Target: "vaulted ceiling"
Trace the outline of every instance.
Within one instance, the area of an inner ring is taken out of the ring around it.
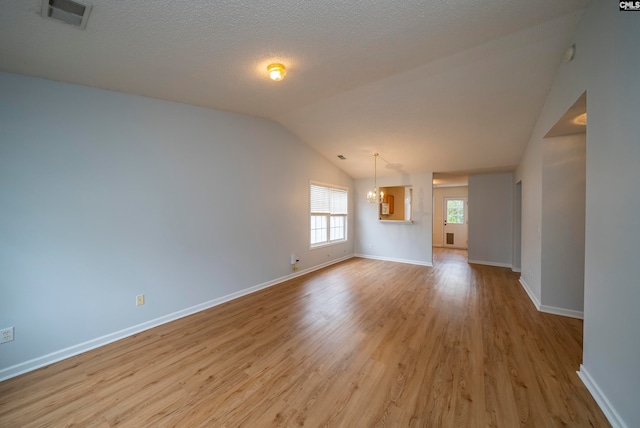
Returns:
[[[382,175],[435,171],[444,172],[510,168],[517,165],[587,0],[542,0],[526,1],[500,0],[399,1],[287,0],[80,0],[93,5],[85,30],[40,17],[41,0],[1,0],[0,5],[0,70],[263,117],[280,123],[354,178],[372,176],[372,152],[379,152],[383,162]],[[281,83],[268,80],[266,65],[277,61],[286,65],[287,76]]]

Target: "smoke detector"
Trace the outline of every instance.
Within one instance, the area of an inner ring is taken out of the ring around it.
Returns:
[[[84,29],[86,25],[92,5],[80,3],[72,0],[42,0],[42,9],[41,13],[43,17],[57,20],[70,25]]]

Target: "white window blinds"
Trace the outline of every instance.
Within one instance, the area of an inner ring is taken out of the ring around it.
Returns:
[[[318,246],[327,245],[333,243],[347,240],[347,214],[348,208],[347,193],[347,189],[328,186],[320,184],[316,184],[310,183],[310,244],[312,248]]]
[[[310,189],[310,201],[311,213],[338,214],[347,214],[347,190],[333,188],[311,184]]]

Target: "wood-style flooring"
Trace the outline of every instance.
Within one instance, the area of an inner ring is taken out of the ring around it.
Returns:
[[[576,374],[582,356],[582,321],[537,312],[517,280],[518,276],[507,269],[467,264],[465,251],[434,249],[434,268],[356,258],[153,329],[38,370],[0,383],[0,427],[202,427],[338,426],[343,427],[608,427],[608,422]]]

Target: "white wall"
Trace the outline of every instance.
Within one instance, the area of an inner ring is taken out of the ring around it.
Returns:
[[[432,173],[399,176],[395,177],[378,177],[378,187],[409,185],[413,185],[413,204],[412,208],[414,222],[410,224],[399,224],[379,222],[377,214],[377,206],[368,202],[366,198],[367,193],[374,188],[374,179],[361,179],[355,181],[356,229],[355,253],[360,256],[388,260],[425,265],[432,265]]]
[[[541,209],[542,201],[542,137],[544,133],[537,135],[538,140],[531,139],[526,148],[521,162],[514,173],[514,182],[521,181],[521,274],[520,281],[537,307],[540,307],[541,285],[541,269],[542,213]],[[534,145],[533,141],[539,142]]]
[[[98,343],[98,339],[130,328],[291,275],[290,254],[295,251],[304,270],[353,254],[354,230],[353,214],[349,220],[349,243],[309,251],[308,185],[310,179],[349,187],[350,211],[354,214],[352,179],[280,126],[268,120],[0,72],[0,266],[0,327],[15,326],[15,341],[0,346],[0,378],[84,348],[83,342]],[[135,307],[135,295],[145,293],[146,305]],[[69,347],[73,348],[36,361],[27,362]]]
[[[522,187],[521,182],[514,183],[513,210],[513,253],[512,270],[516,272],[521,272],[521,243],[522,221]]]
[[[640,312],[637,307],[640,297],[640,262],[640,223],[636,220],[640,209],[640,144],[638,138],[640,134],[640,86],[637,82],[640,71],[640,52],[636,43],[640,38],[640,20],[637,13],[619,11],[617,2],[593,0],[575,33],[576,55],[572,62],[562,64],[533,132],[518,172],[523,181],[523,219],[522,252],[523,275],[530,287],[539,294],[541,257],[540,237],[542,180],[543,136],[582,93],[587,90],[588,114],[586,160],[586,210],[583,363],[579,374],[615,426],[640,427],[640,357]]]
[[[434,219],[433,224],[433,246],[438,247],[442,247],[444,244],[443,232],[444,216],[443,199],[446,197],[468,197],[468,186],[456,186],[454,187],[439,187],[433,189],[433,208],[434,206],[433,215]]]
[[[544,139],[543,144],[542,210],[541,304],[544,310],[581,318],[583,314],[584,291],[585,221],[586,134]]]
[[[469,175],[468,183],[469,219],[468,242],[468,262],[500,266],[511,267],[512,259],[513,231],[513,173],[499,173],[495,174]]]

